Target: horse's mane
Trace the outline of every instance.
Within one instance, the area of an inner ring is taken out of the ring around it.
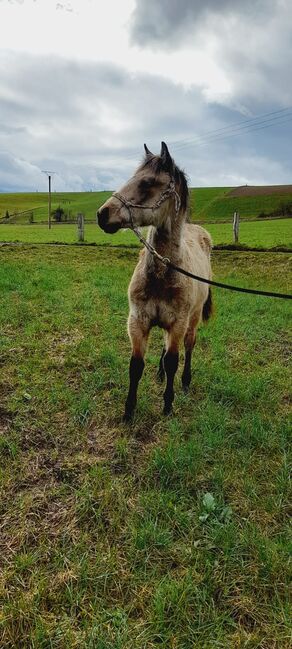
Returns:
[[[172,158],[173,168],[174,169],[170,169],[168,165],[161,156],[150,155],[146,155],[138,170],[149,169],[156,175],[164,171],[173,173],[175,182],[179,184],[179,192],[181,200],[181,210],[186,211],[188,206],[188,202],[189,194],[187,178],[185,172],[180,169],[175,163]]]

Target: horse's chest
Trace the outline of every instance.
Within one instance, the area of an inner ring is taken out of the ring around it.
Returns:
[[[179,287],[169,284],[162,280],[156,278],[155,281],[148,280],[145,284],[144,289],[144,297],[145,301],[152,300],[156,300],[170,304],[178,300],[180,295],[180,291]]]
[[[181,290],[180,288],[156,279],[156,282],[147,282],[144,287],[144,289],[140,294],[139,306],[141,314],[143,313],[145,317],[149,320],[152,326],[158,326],[167,329],[175,322],[181,309]]]

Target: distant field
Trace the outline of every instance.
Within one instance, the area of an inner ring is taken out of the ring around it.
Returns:
[[[190,202],[191,218],[196,221],[223,221],[232,220],[234,211],[239,211],[241,218],[246,219],[255,219],[263,212],[269,216],[274,210],[285,209],[290,205],[292,214],[292,188],[289,194],[289,186],[277,186],[277,192],[271,187],[224,188],[220,187],[200,188],[191,188],[190,193]],[[46,222],[48,217],[47,193],[36,193],[26,194],[0,194],[0,220],[4,218],[7,209],[10,215],[9,221],[17,224],[29,222],[30,213],[32,210],[34,222]],[[111,195],[110,191],[97,192],[52,193],[52,211],[59,206],[63,208],[69,220],[76,219],[77,212],[82,212],[87,220],[95,221],[96,211],[107,199]],[[247,191],[256,195],[246,195]],[[283,216],[287,214],[283,211]]]
[[[235,196],[229,195],[219,196],[205,206],[199,213],[199,218],[206,221],[210,220],[223,221],[229,218],[231,219],[234,211],[238,211],[242,219],[252,219],[257,218],[263,212],[267,215],[282,207],[284,208],[290,204],[292,208],[292,191],[291,194],[283,194],[278,193],[267,195],[243,196]]]
[[[48,229],[47,225],[0,225],[0,241],[5,242],[44,243],[48,242],[73,243],[77,242],[77,229],[75,224],[53,224],[52,229]],[[285,246],[292,249],[292,221],[288,219],[279,219],[270,221],[244,222],[240,224],[240,243],[255,247],[264,247]],[[86,223],[85,228],[85,237],[86,243],[91,243],[113,245],[137,246],[137,239],[131,231],[123,230],[113,235],[106,235],[97,225]],[[231,244],[233,235],[231,223],[214,224],[210,223],[205,226],[211,234],[215,244]]]
[[[292,195],[292,185],[280,185],[258,186],[253,186],[246,185],[234,188],[229,192],[228,196],[258,196],[276,194],[282,194],[280,195],[288,194]]]
[[[16,223],[27,223],[29,216],[28,212],[33,210],[33,217],[35,222],[46,221],[48,217],[48,194],[36,192],[33,193],[0,194],[0,219],[4,217],[7,209],[10,215],[10,219]],[[86,219],[95,219],[96,212],[99,206],[111,195],[111,191],[103,191],[99,192],[92,192],[52,193],[52,211],[61,206],[68,215],[69,218],[76,218],[77,212],[82,212]]]
[[[222,199],[229,190],[231,188],[213,187],[208,188],[192,188],[190,191],[190,207],[192,218],[196,220],[199,220],[207,217],[204,215],[211,213],[210,211],[213,203],[216,200]]]
[[[29,193],[25,194],[0,194],[0,219],[4,217],[7,209],[10,215],[10,221],[17,223],[24,223],[28,222],[29,216],[29,211],[33,211],[33,217],[35,222],[39,222],[46,221],[48,217],[48,197],[47,193]],[[111,195],[112,191],[104,191],[102,192],[52,193],[52,211],[61,206],[68,215],[69,218],[76,218],[77,212],[82,212],[87,220],[95,220],[97,210],[107,199]],[[201,213],[205,213],[209,205],[217,198],[222,197],[225,193],[229,191],[229,188],[216,188],[205,188],[191,189],[190,196],[191,213],[197,219],[201,218]]]

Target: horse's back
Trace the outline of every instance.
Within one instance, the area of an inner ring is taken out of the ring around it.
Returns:
[[[187,245],[195,249],[198,245],[209,258],[212,248],[212,240],[210,235],[205,229],[198,225],[194,224],[186,223],[184,227],[184,234]]]

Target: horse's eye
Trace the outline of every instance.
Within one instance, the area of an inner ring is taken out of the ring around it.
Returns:
[[[139,189],[142,191],[145,191],[151,187],[155,184],[155,179],[153,178],[147,178],[149,179],[144,179],[140,181],[139,185]]]

